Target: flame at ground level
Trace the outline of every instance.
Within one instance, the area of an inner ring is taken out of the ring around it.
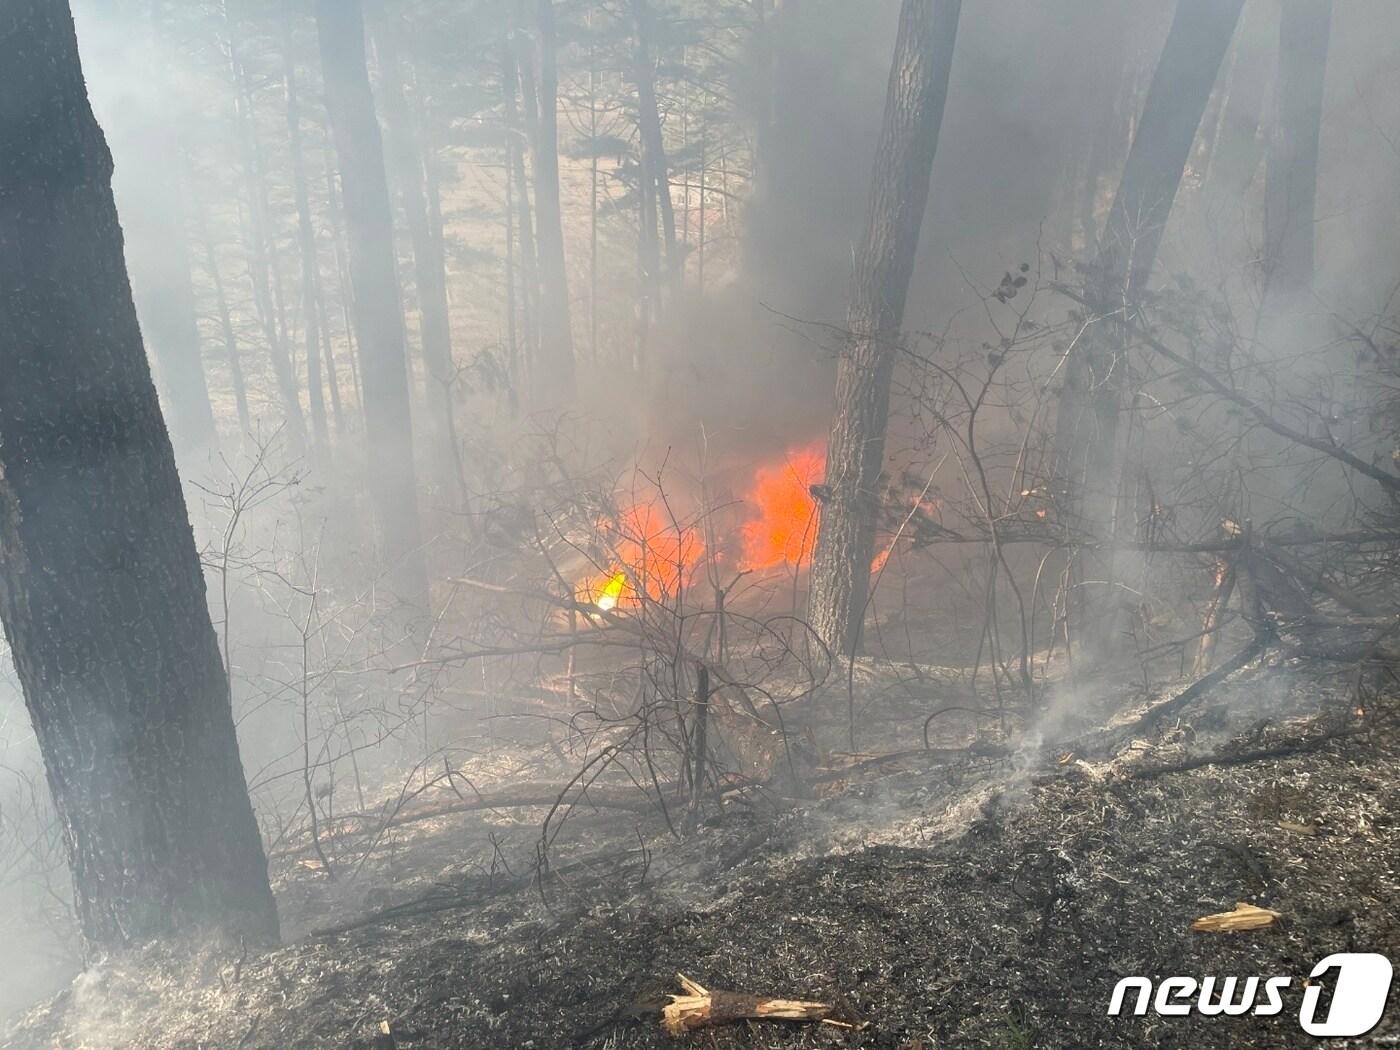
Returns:
[[[675,522],[663,504],[650,502],[623,507],[616,517],[598,523],[608,553],[596,572],[576,586],[575,601],[607,612],[645,598],[655,601],[673,597],[690,582],[707,554],[699,523]],[[819,507],[811,488],[824,480],[826,450],[819,444],[788,452],[783,459],[757,468],[743,504],[751,516],[739,528],[738,568],[748,571],[807,566],[817,537]],[[870,572],[880,573],[893,551],[892,542],[875,552]],[[716,562],[727,563],[730,555],[716,551]]]
[[[822,446],[812,446],[788,454],[782,462],[757,469],[747,501],[758,516],[741,526],[742,547],[741,569],[762,570],[783,564],[794,566],[804,562],[815,541],[817,528],[817,506],[810,487],[823,479],[825,455]]]
[[[642,595],[656,602],[672,597],[689,582],[703,559],[705,547],[698,528],[692,524],[674,521],[664,508],[653,503],[639,503],[621,509],[616,517],[598,523],[608,567],[606,572],[591,576],[575,587],[575,601],[609,611]]]

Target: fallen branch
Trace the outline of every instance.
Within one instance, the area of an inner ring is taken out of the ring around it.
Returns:
[[[686,994],[671,996],[671,1002],[662,1008],[662,1025],[670,1035],[682,1035],[688,1031],[751,1019],[768,1019],[817,1022],[848,1028],[856,1026],[831,1018],[837,1007],[833,1004],[823,1002],[763,997],[742,993],[707,989],[679,972],[677,978]]]
[[[1188,771],[1209,766],[1235,766],[1314,752],[1333,740],[1352,735],[1354,730],[1339,730],[1305,737],[1289,739],[1268,746],[1245,750],[1226,750],[1195,756],[1170,764],[1147,766],[1133,770],[1129,775],[1131,779],[1151,779],[1172,773]]]
[[[1250,663],[1266,649],[1271,637],[1267,633],[1261,631],[1231,658],[1213,671],[1200,678],[1174,696],[1151,707],[1129,725],[1112,727],[1120,734],[1133,735],[1156,724],[1165,718],[1176,713],[1196,699],[1213,689],[1230,676]]]
[[[1266,649],[1273,637],[1268,631],[1260,631],[1241,650],[1213,671],[1192,683],[1173,696],[1157,703],[1129,722],[1110,726],[1071,740],[1052,741],[1042,746],[1048,764],[1064,765],[1063,755],[1083,756],[1112,754],[1127,741],[1167,717],[1176,713],[1217,686],[1257,657]]]

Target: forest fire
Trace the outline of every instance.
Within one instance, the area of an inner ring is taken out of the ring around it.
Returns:
[[[1400,1050],[1395,796],[1400,777],[1400,152],[1400,1],[1198,0],[977,4],[954,0],[649,0],[466,4],[449,0],[173,3],[0,0],[0,945],[0,1050],[344,1047],[619,1050],[1010,1047],[1302,1047],[1304,1035]],[[1290,992],[1259,1007],[1251,981]]]
[[[655,503],[632,504],[600,527],[611,539],[607,571],[591,574],[576,590],[576,601],[608,612],[639,595],[638,586],[652,600],[675,595],[679,586],[688,582],[707,551],[696,526],[672,521]],[[742,505],[748,517],[739,528],[738,569],[747,572],[761,572],[778,568],[799,569],[808,562],[817,537],[818,507],[811,488],[824,477],[825,451],[819,443],[788,452],[780,459],[756,468]],[[881,572],[893,551],[890,545],[877,551],[871,565],[871,573]],[[717,561],[727,561],[727,551],[716,552]]]
[[[798,566],[806,559],[816,538],[817,508],[810,488],[824,476],[825,451],[819,444],[789,453],[781,462],[761,467],[755,472],[753,486],[747,497],[748,506],[758,515],[744,524],[741,531],[742,545],[741,568],[747,570],[764,570],[781,565]]]
[[[690,522],[673,518],[661,503],[653,501],[628,505],[598,524],[604,554],[606,571],[590,575],[575,589],[575,600],[584,605],[592,605],[605,612],[636,601],[642,596],[654,601],[672,598],[690,582],[706,551],[698,526]]]

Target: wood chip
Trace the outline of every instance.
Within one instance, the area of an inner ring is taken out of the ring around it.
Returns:
[[[1308,836],[1315,836],[1319,833],[1319,829],[1315,825],[1298,823],[1285,820],[1280,820],[1277,825],[1283,830],[1296,834]]]
[[[662,1025],[670,1035],[680,1035],[692,1030],[749,1019],[770,1019],[820,1022],[840,1027],[854,1027],[831,1017],[836,1008],[830,1003],[802,1000],[763,997],[742,993],[708,989],[678,972],[677,979],[686,995],[671,995],[671,1002],[662,1008]]]
[[[1199,932],[1215,932],[1224,933],[1245,931],[1269,927],[1277,924],[1281,918],[1281,913],[1244,902],[1239,902],[1233,911],[1206,915],[1195,920],[1191,926],[1191,930]]]

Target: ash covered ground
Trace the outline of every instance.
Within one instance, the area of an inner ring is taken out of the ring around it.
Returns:
[[[548,877],[530,871],[543,809],[447,815],[410,824],[358,879],[327,885],[302,853],[275,853],[279,898],[292,944],[267,956],[246,958],[237,945],[203,950],[195,962],[164,949],[97,965],[60,997],[20,1021],[4,1047],[456,1048],[829,1047],[1216,1047],[1317,1045],[1297,1024],[1303,977],[1330,952],[1366,950],[1400,958],[1400,835],[1395,826],[1400,777],[1395,691],[1358,689],[1356,669],[1301,668],[1277,661],[1247,668],[1173,717],[1096,755],[1088,745],[938,748],[876,763],[847,758],[812,776],[822,797],[793,800],[758,791],[734,796],[690,835],[672,836],[660,817],[626,811],[578,812],[551,845]],[[1294,976],[1276,1017],[1106,1017],[1114,983],[1128,975]],[[681,972],[711,988],[830,1001],[855,1028],[758,1020],[672,1037],[661,1029],[658,1012]],[[1233,935],[1191,932],[1191,921],[1244,901],[1280,912],[1277,926]],[[1332,1045],[1389,1046],[1400,1040],[1400,1016],[1394,1008],[1368,1037]],[[488,842],[493,862],[462,863]]]

